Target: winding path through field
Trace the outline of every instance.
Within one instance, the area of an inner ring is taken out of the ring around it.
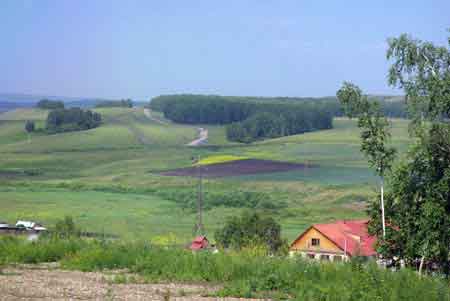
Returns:
[[[144,115],[151,120],[158,123],[165,125],[169,124],[168,123],[155,117],[151,114],[151,110],[147,108],[144,108]]]
[[[208,138],[208,130],[204,128],[198,128],[199,136],[199,137],[186,145],[191,146],[198,146],[206,143]]]
[[[198,146],[206,143],[208,138],[208,130],[204,128],[198,128],[198,138],[194,140],[187,144],[189,146]],[[168,125],[169,123],[159,119],[153,116],[150,109],[146,108],[144,108],[144,115],[149,119],[153,121],[164,125]]]

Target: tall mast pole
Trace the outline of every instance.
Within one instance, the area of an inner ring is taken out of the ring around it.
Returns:
[[[198,201],[198,221],[197,230],[200,235],[203,235],[204,233],[202,217],[203,197],[203,187],[202,183],[203,179],[202,170],[200,162],[200,155],[198,155],[197,161],[198,181],[197,195]]]

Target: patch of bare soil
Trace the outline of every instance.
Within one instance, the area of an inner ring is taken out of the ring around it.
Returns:
[[[5,268],[0,276],[0,300],[174,300],[184,301],[195,300],[209,301],[218,300],[245,300],[237,298],[227,298],[203,297],[214,293],[219,287],[200,284],[177,284],[173,283],[161,284],[151,284],[140,281],[138,276],[129,274],[125,271],[103,272],[86,272],[61,270],[56,265],[21,265],[21,266]],[[134,279],[133,283],[118,284],[116,279],[130,279]]]
[[[190,167],[167,171],[161,173],[162,175],[173,176],[191,176],[198,177],[200,173],[205,177],[215,178],[220,177],[236,176],[245,175],[265,173],[282,172],[286,171],[299,170],[314,167],[310,165],[307,166],[303,164],[268,160],[250,159],[243,160],[239,160],[221,163],[205,165],[196,167]]]

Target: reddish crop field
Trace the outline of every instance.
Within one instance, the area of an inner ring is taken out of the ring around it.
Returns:
[[[203,177],[213,178],[235,176],[257,174],[265,173],[282,172],[296,170],[300,170],[307,167],[303,164],[268,160],[250,159],[246,159],[244,160],[239,160],[221,163],[205,165],[202,166],[182,168],[174,170],[162,172],[161,175],[172,176],[189,176],[198,177],[201,173]],[[310,164],[308,168],[312,167]]]

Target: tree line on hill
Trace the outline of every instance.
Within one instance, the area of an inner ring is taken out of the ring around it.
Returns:
[[[84,110],[80,108],[64,108],[64,103],[61,101],[56,101],[44,99],[39,101],[36,106],[41,109],[50,110],[45,123],[45,131],[48,133],[55,133],[71,131],[78,131],[90,129],[97,127],[101,124],[102,120],[101,116],[99,113],[88,110]],[[25,130],[29,133],[37,130],[34,121],[28,120],[25,124]]]
[[[114,100],[108,101],[103,101],[99,103],[95,106],[96,108],[113,107],[119,107],[132,108],[133,106],[133,101],[130,99],[121,99],[123,100],[113,101]]]
[[[309,102],[289,102],[278,99],[263,101],[256,101],[257,98],[245,97],[229,97],[198,95],[167,95],[154,98],[149,105],[153,110],[163,112],[165,117],[175,122],[191,124],[227,124],[227,136],[229,140],[243,142],[250,142],[260,139],[277,137],[302,133],[316,130],[332,128],[332,114],[324,104]]]
[[[151,100],[150,105],[152,110],[163,112],[175,102],[186,101],[186,106],[197,105],[188,102],[195,101],[228,101],[238,103],[244,102],[271,103],[312,103],[321,106],[331,113],[334,117],[343,117],[345,114],[339,101],[336,96],[320,97],[252,97],[205,95],[182,94],[176,95],[163,95],[155,97]],[[387,96],[380,96],[368,95],[368,99],[372,102],[376,101],[379,105],[384,116],[391,118],[409,118],[410,116],[406,102],[402,96],[395,97]],[[241,120],[239,115],[233,115],[229,112],[230,116],[222,118],[226,119],[220,124],[225,124]],[[220,109],[221,105],[218,102],[215,106]],[[200,123],[208,123],[206,119]],[[202,119],[213,118],[204,116]],[[171,116],[175,112],[169,112]],[[192,119],[199,119],[199,116]],[[181,122],[190,123],[182,120]],[[231,108],[227,110],[233,111]],[[181,115],[176,117],[181,118]],[[225,114],[229,111],[225,111]]]
[[[64,109],[64,103],[63,101],[51,100],[45,99],[41,99],[36,105],[37,108],[42,109],[48,110],[59,109]]]
[[[383,97],[367,96],[369,102],[376,102],[380,109],[382,115],[388,118],[409,118],[410,114],[408,111],[407,104],[402,100],[394,100],[392,101]],[[324,100],[320,99],[316,100],[321,103],[336,117],[342,117],[346,116],[338,99],[336,98],[329,98]]]

